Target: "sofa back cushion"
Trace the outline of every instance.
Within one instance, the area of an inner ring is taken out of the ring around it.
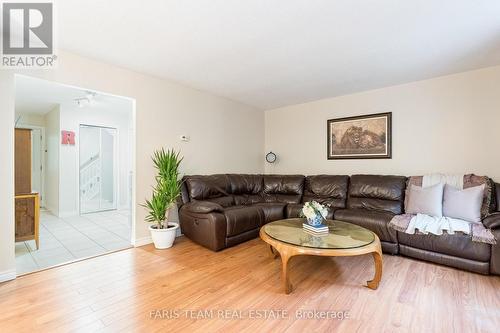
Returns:
[[[215,202],[225,207],[230,206],[234,204],[234,200],[230,192],[230,186],[227,175],[219,174],[214,175],[202,176],[187,176],[184,178],[188,194],[191,201],[199,200]]]
[[[230,186],[230,190],[234,198],[236,205],[247,205],[256,203],[263,202],[264,177],[261,175],[237,174],[229,174],[227,175]]]
[[[313,201],[313,200],[325,205],[329,206],[333,209],[341,209],[346,207],[346,203],[349,179],[349,176],[316,175],[314,176],[307,176],[305,180],[305,188],[302,202]]]
[[[267,202],[296,203],[300,203],[302,198],[304,187],[304,181],[305,177],[301,175],[264,175],[264,200]]]
[[[461,190],[449,185],[445,185],[444,189],[443,206],[443,215],[447,217],[464,220],[473,223],[481,224],[481,210],[484,196],[485,186],[484,184],[479,186],[469,188]]]
[[[423,214],[436,217],[443,217],[443,197],[444,187],[442,183],[438,183],[438,184],[424,188],[416,185],[411,185],[408,194],[409,197],[404,211],[408,214]],[[452,211],[451,204],[450,206],[450,211]]]
[[[406,177],[402,176],[363,175],[353,175],[350,179],[347,208],[352,209],[365,209],[391,212],[395,214],[402,214],[405,193],[406,181]]]

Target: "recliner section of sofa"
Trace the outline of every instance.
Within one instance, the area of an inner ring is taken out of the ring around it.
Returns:
[[[182,204],[179,211],[179,215],[182,233],[194,241],[210,249],[217,251],[257,237],[261,226],[269,222],[285,218],[285,208],[288,203],[299,203],[302,197],[304,176],[275,176],[226,174],[203,176],[185,176],[182,187]],[[218,225],[223,223],[224,229]],[[212,236],[208,233],[218,233]],[[201,224],[208,222],[208,226]]]
[[[396,254],[399,252],[398,245],[397,234],[395,230],[389,228],[388,224],[394,216],[403,212],[406,183],[407,178],[399,176],[359,175],[354,175],[350,177],[350,182],[348,191],[347,208],[335,211],[335,219],[353,223],[369,229],[378,235],[380,239],[383,251],[387,253]]]
[[[500,275],[500,244],[494,245],[472,242],[468,235],[410,235],[395,231],[387,226],[395,215],[404,213],[404,203],[407,178],[402,176],[362,175],[345,176],[325,175],[306,176],[298,175],[265,175],[219,174],[205,176],[186,176],[183,183],[179,214],[181,229],[184,235],[199,244],[215,251],[223,249],[257,237],[261,226],[269,222],[285,218],[297,217],[304,202],[314,200],[330,206],[329,218],[346,221],[365,227],[379,235],[384,253],[399,254],[479,273]],[[491,213],[482,223],[490,229],[500,242],[500,184],[493,183]]]
[[[491,274],[500,275],[500,215],[497,204],[500,185],[492,182],[493,186],[492,201],[490,212],[492,213],[482,221],[483,225],[491,230],[499,244],[491,245],[472,241],[470,236],[461,234],[450,235],[446,234],[440,236],[432,235],[410,235],[401,232],[397,232],[400,251],[400,254],[422,260],[424,260],[482,274]]]
[[[345,209],[343,210],[339,210],[335,212],[335,219],[352,223],[363,227],[372,231],[379,236],[383,252],[393,254],[398,254],[398,245],[396,231],[388,227],[388,223],[393,219],[394,214],[389,212],[366,209]]]
[[[445,264],[457,268],[484,274],[489,274],[489,263],[491,256],[491,245],[472,241],[470,236],[461,234],[450,235],[444,234],[440,236],[432,235],[411,235],[404,233],[398,232],[399,245],[402,254],[423,260],[431,261],[440,264]]]

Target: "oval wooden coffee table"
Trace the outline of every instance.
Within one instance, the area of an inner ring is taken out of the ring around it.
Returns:
[[[355,256],[367,254],[372,254],[375,264],[375,275],[373,279],[367,282],[367,287],[371,289],[377,289],[382,276],[382,254],[381,245],[378,236],[372,232],[362,227],[346,222],[334,220],[328,220],[324,223],[329,226],[329,234],[321,236],[315,236],[303,230],[302,225],[306,219],[287,219],[280,220],[267,224],[260,229],[260,235],[261,239],[270,245],[271,252],[276,259],[279,253],[282,263],[282,280],[285,291],[288,295],[292,290],[292,286],[290,282],[287,269],[289,260],[295,256],[303,255],[326,256],[336,257],[337,256]]]

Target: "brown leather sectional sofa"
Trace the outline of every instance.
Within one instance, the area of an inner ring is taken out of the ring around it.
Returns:
[[[206,176],[186,176],[183,183],[182,200],[179,205],[179,215],[181,228],[184,235],[197,243],[215,251],[230,247],[258,236],[260,227],[268,222],[291,217],[297,217],[304,202],[315,200],[321,203],[330,205],[330,218],[350,222],[364,227],[376,233],[380,238],[384,253],[400,254],[483,274],[493,274],[500,275],[500,184],[495,184],[491,209],[492,214],[482,222],[487,228],[491,228],[499,244],[495,245],[473,242],[469,236],[456,234],[439,236],[429,235],[410,235],[393,230],[387,226],[393,216],[404,212],[404,201],[407,178],[403,176],[357,175],[350,176],[327,175],[306,176],[298,175],[261,175],[219,174]]]

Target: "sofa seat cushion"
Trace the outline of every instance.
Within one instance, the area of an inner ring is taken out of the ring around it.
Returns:
[[[252,205],[252,206],[261,208],[264,214],[265,221],[264,222],[266,223],[282,219],[285,217],[285,210],[286,204],[282,203],[259,203]]]
[[[233,206],[225,209],[223,213],[226,219],[227,231],[227,237],[234,236],[260,227],[264,222],[264,214],[261,208],[252,206]]]
[[[388,227],[388,223],[392,220],[395,214],[385,211],[379,211],[363,209],[344,209],[335,211],[334,216],[336,220],[348,222],[361,226],[377,234],[381,241],[397,243],[397,238],[396,231]]]
[[[485,262],[489,261],[490,257],[491,246],[488,244],[476,242],[472,242],[470,236],[457,233],[453,235],[445,234],[439,236],[435,235],[409,234],[398,232],[397,234],[400,245],[401,244],[420,249],[448,255],[472,260]]]

